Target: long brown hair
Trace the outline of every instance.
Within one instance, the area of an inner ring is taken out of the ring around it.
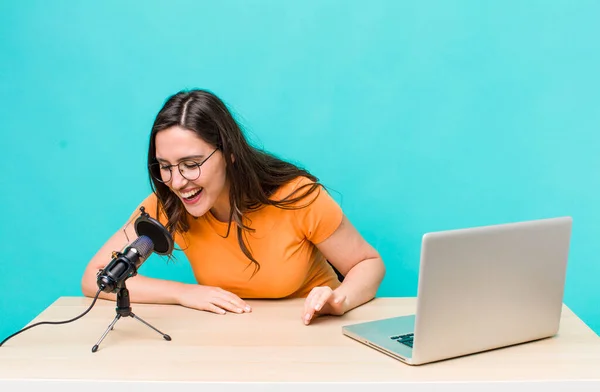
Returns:
[[[182,91],[169,97],[157,115],[151,131],[148,155],[148,167],[157,161],[155,140],[158,132],[174,126],[178,126],[194,132],[204,141],[221,150],[226,163],[226,174],[230,182],[230,212],[227,236],[230,232],[231,224],[235,223],[240,247],[243,252],[255,266],[255,274],[261,267],[252,255],[244,240],[243,231],[253,231],[251,227],[245,223],[247,213],[266,205],[282,208],[301,208],[296,203],[322,186],[316,177],[306,170],[250,145],[244,135],[240,127],[222,100],[208,90],[196,90]],[[160,173],[150,173],[151,186],[158,199],[158,208],[163,210],[168,219],[166,227],[172,234],[176,231],[183,233],[189,230],[188,215],[182,202],[170,189],[167,185],[155,179],[153,174],[160,176]],[[289,196],[277,201],[270,198],[279,187],[300,176],[304,176],[310,179],[311,183],[299,188]],[[295,197],[290,197],[304,188],[309,188]],[[235,165],[232,161],[231,156],[235,157]]]

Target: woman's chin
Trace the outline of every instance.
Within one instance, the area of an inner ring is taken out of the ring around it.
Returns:
[[[186,207],[186,211],[192,216],[195,218],[198,218],[204,215],[205,215],[208,210],[209,209],[197,208],[192,208]]]
[[[188,213],[189,214],[196,218],[203,216],[209,210],[209,206],[207,206],[203,199],[202,201],[199,200],[198,202],[193,204],[183,202],[184,207]]]

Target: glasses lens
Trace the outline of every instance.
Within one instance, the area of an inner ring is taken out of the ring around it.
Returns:
[[[170,180],[171,174],[171,169],[168,167],[164,166],[159,163],[154,163],[150,165],[149,166],[150,172],[152,176],[152,177],[161,182],[167,182]]]
[[[188,180],[193,180],[197,179],[200,175],[200,168],[198,163],[194,161],[181,161],[178,166],[181,175]]]

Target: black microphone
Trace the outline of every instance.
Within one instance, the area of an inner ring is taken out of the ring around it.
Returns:
[[[161,332],[135,315],[131,311],[130,302],[127,288],[125,286],[125,280],[137,274],[137,270],[153,251],[162,255],[170,254],[174,246],[173,238],[166,228],[159,222],[148,215],[145,211],[144,207],[140,207],[141,214],[135,222],[135,230],[138,236],[123,252],[113,252],[113,258],[106,267],[98,272],[97,277],[98,290],[90,306],[81,315],[65,321],[43,321],[28,325],[0,342],[0,347],[9,339],[33,327],[44,324],[63,324],[72,322],[82,317],[90,311],[98,298],[101,291],[108,292],[117,292],[117,315],[100,340],[92,349],[93,353],[97,350],[100,343],[118,320],[121,316],[130,316],[138,319],[162,335],[164,339],[170,341],[171,337]]]
[[[172,252],[174,245],[172,236],[162,224],[156,220],[152,218],[145,212],[144,207],[140,207],[141,215],[136,221],[134,226],[135,230],[139,237],[136,239],[121,252],[113,252],[112,258],[108,265],[97,273],[97,286],[103,291],[109,293],[116,292],[119,287],[127,279],[136,275],[139,268],[153,252],[164,255]]]
[[[125,249],[123,253],[117,252],[113,252],[113,257],[109,264],[98,272],[97,277],[97,285],[103,291],[108,293],[112,292],[116,292],[117,287],[120,283],[137,274],[137,270],[153,251],[154,245],[151,239],[146,236],[141,236],[134,241]]]

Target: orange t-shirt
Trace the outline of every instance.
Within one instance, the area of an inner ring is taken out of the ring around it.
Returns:
[[[313,200],[311,204],[300,209],[287,209],[265,206],[246,215],[254,232],[243,231],[246,245],[260,266],[260,270],[252,276],[255,266],[242,251],[238,243],[236,223],[232,223],[228,237],[225,237],[229,223],[219,221],[209,212],[197,219],[188,215],[190,227],[187,233],[176,233],[174,240],[178,247],[183,251],[191,265],[197,284],[220,287],[243,298],[268,298],[305,297],[315,286],[328,286],[335,289],[340,283],[335,272],[315,245],[328,238],[340,225],[343,213],[340,207],[323,188],[319,188],[305,199],[300,200],[296,205],[303,206]],[[283,199],[299,186],[311,182],[307,177],[300,177],[282,186],[270,199]],[[152,193],[142,204],[150,215],[155,218],[157,199]],[[166,219],[162,213],[159,221],[165,225]],[[304,192],[305,187],[292,197]]]

